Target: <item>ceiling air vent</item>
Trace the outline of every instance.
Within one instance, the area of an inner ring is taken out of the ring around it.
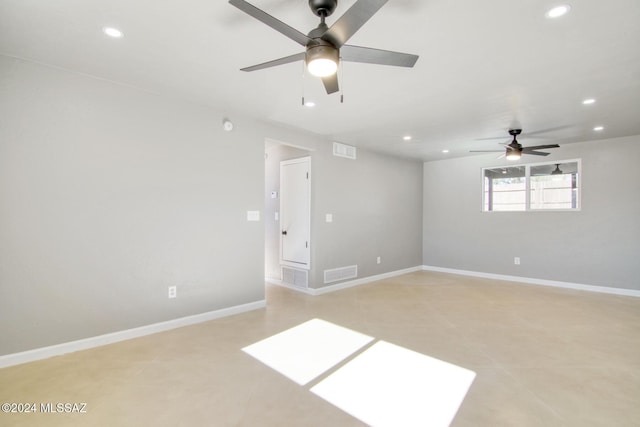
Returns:
[[[352,159],[356,160],[356,147],[350,146],[345,144],[334,142],[333,145],[333,155],[335,156]]]

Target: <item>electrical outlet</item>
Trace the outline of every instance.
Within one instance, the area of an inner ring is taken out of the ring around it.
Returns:
[[[382,257],[378,256],[376,262],[378,263],[376,264],[381,264],[381,258]]]
[[[520,257],[514,257],[514,264],[516,265],[520,265]]]
[[[175,286],[169,286],[168,289],[168,298],[176,298],[177,294],[177,287]]]

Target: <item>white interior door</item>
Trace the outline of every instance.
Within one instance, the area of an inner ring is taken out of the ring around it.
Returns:
[[[281,230],[280,259],[281,264],[294,267],[309,269],[310,267],[310,156],[292,160],[282,161],[280,165],[280,190],[281,194],[280,219]]]

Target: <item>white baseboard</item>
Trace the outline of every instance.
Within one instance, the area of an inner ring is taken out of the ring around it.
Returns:
[[[422,267],[419,266],[413,267],[372,276],[365,277],[344,282],[333,285],[322,287],[323,288],[311,289],[314,295],[319,295],[344,289],[372,282],[389,278],[422,270]]]
[[[310,295],[314,295],[314,294],[310,288],[304,288],[291,285],[283,282],[282,280],[269,278],[265,278],[265,282],[282,287],[293,290]]]
[[[442,272],[446,273],[505,281],[509,281],[530,284],[570,289],[593,292],[627,296],[640,297],[640,290],[636,290],[612,287],[581,284],[575,283],[532,278],[488,273],[439,267],[424,265],[421,268],[426,271]]]
[[[0,368],[31,362],[78,351],[97,347],[157,333],[212,320],[262,308],[266,307],[266,300],[254,302],[172,320],[103,335],[17,353],[0,356]]]
[[[285,284],[282,281],[273,279],[264,279],[269,283],[280,286],[307,294],[315,296],[337,291],[364,284],[397,276],[423,270],[422,266],[417,266],[409,268],[390,272],[372,276],[365,277],[319,288],[301,288]]]

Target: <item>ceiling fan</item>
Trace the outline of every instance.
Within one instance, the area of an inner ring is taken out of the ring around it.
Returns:
[[[504,144],[506,151],[503,155],[509,160],[516,160],[520,159],[522,154],[526,154],[542,156],[546,156],[551,153],[536,151],[542,149],[559,148],[558,144],[541,145],[535,146],[523,147],[515,138],[522,133],[522,129],[510,129],[508,132],[513,138],[509,144]],[[503,150],[470,150],[470,152],[500,152]]]
[[[229,0],[230,4],[234,6],[305,47],[305,52],[292,55],[242,69],[242,71],[254,71],[298,61],[305,60],[309,72],[313,75],[321,78],[328,95],[339,91],[337,72],[339,60],[345,61],[407,67],[413,67],[418,59],[417,55],[403,53],[349,45],[345,43],[389,0],[358,0],[329,28],[324,20],[333,13],[337,6],[338,0],[309,0],[309,5],[313,13],[320,18],[320,24],[306,35],[302,33],[247,2],[243,0]]]

